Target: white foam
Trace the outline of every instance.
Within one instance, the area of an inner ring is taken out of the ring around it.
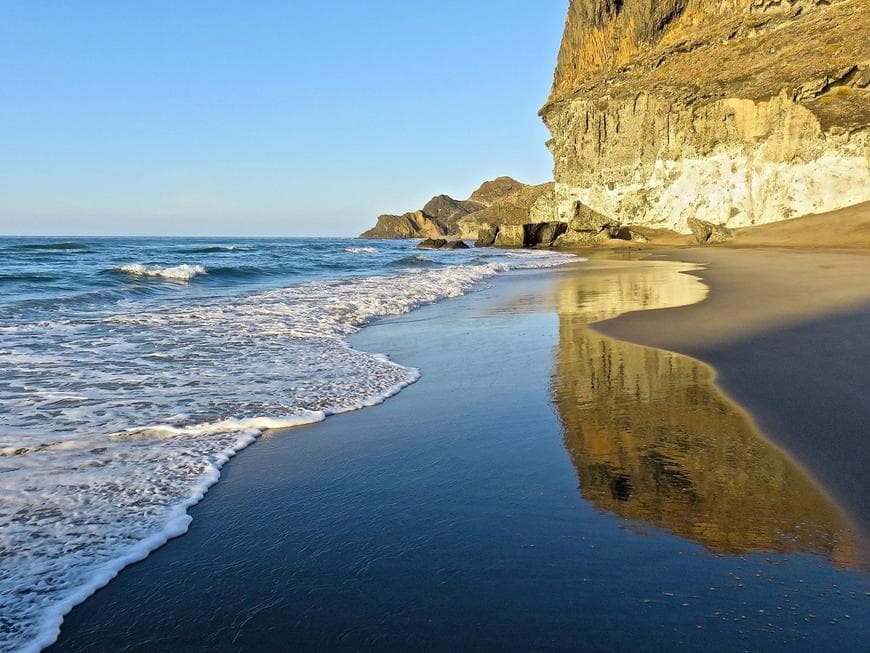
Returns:
[[[373,247],[348,247],[344,249],[345,252],[357,254],[377,254],[378,250]]]
[[[116,575],[120,569],[188,529],[188,511],[217,479],[224,463],[267,429],[287,428],[378,403],[419,378],[420,371],[393,363],[386,356],[353,350],[344,338],[377,317],[402,314],[420,305],[463,294],[477,283],[507,269],[555,266],[578,258],[545,252],[514,253],[499,262],[403,271],[399,274],[307,283],[244,296],[214,298],[146,310],[134,302],[117,304],[117,313],[20,325],[0,336],[0,506],[0,550],[6,552],[0,576],[0,650],[36,651],[55,641],[64,614]]]
[[[172,280],[184,281],[188,281],[199,275],[203,275],[207,274],[207,269],[201,265],[182,264],[175,266],[168,267],[154,266],[148,266],[138,263],[134,263],[118,267],[116,271],[136,276],[159,277]]]

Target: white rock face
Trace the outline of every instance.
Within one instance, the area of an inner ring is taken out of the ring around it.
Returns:
[[[684,107],[644,94],[622,101],[593,102],[578,100],[563,103],[545,117],[554,137],[549,144],[555,158],[555,212],[562,221],[572,216],[576,200],[621,222],[666,228],[688,233],[687,219],[695,217],[733,228],[767,223],[806,214],[828,211],[870,200],[870,130],[823,130],[815,114],[783,94],[763,102],[731,98],[700,107]]]

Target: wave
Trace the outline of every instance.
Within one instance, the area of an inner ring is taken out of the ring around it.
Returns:
[[[178,281],[189,281],[199,275],[204,275],[208,273],[207,269],[201,265],[180,264],[180,265],[168,267],[154,266],[148,266],[138,263],[134,263],[120,266],[113,271],[135,276],[156,277]]]
[[[186,248],[177,250],[179,253],[192,254],[224,253],[240,251],[242,252],[253,251],[254,248],[242,246],[231,246],[209,246]]]
[[[0,391],[0,412],[7,416],[0,428],[0,490],[15,503],[15,511],[0,511],[0,541],[7,555],[0,584],[0,622],[14,627],[0,630],[0,650],[37,650],[55,641],[64,614],[114,577],[122,568],[186,531],[191,519],[187,512],[218,479],[223,464],[268,429],[286,428],[382,402],[419,378],[419,371],[350,347],[346,338],[371,321],[462,294],[504,270],[555,266],[578,258],[546,252],[536,252],[495,262],[404,269],[388,274],[307,282],[257,293],[148,304],[115,304],[111,312],[52,322],[27,323],[23,335],[0,333],[0,360],[9,388],[28,386],[28,394]],[[125,274],[164,276],[171,268],[137,265]],[[48,438],[44,415],[52,414]]]
[[[373,247],[348,247],[342,250],[348,253],[359,254],[377,254],[379,250]]]
[[[16,274],[0,274],[0,283],[33,282],[54,281],[60,279],[61,277],[49,274],[27,273]]]
[[[13,249],[26,251],[30,250],[37,251],[64,251],[85,250],[89,249],[86,245],[75,242],[58,242],[54,243],[28,243],[13,245]]]
[[[388,265],[391,267],[400,267],[404,268],[411,267],[436,267],[443,266],[443,264],[419,254],[411,254],[390,262]]]
[[[206,270],[210,277],[225,278],[237,278],[241,279],[258,277],[271,275],[277,273],[278,271],[255,266],[246,265],[244,266],[232,266],[210,267]]]

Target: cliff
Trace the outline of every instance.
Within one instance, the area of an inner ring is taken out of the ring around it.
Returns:
[[[552,206],[553,184],[528,185],[506,176],[502,176],[484,183],[465,200],[456,200],[447,195],[436,195],[420,210],[398,215],[382,215],[378,217],[376,225],[359,236],[363,238],[422,238],[457,237],[467,239],[477,239],[479,227],[483,224],[500,224],[521,225],[528,222],[538,222],[546,212],[545,207]]]
[[[762,224],[810,213],[819,213],[870,200],[870,14],[866,0],[571,0],[550,98],[540,112],[553,137],[547,144],[554,156],[553,218],[567,223],[588,208],[618,223],[688,231],[689,217],[734,227]]]

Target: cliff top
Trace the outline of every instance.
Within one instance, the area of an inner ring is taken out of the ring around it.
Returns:
[[[467,200],[480,203],[487,206],[511,193],[526,187],[526,185],[508,176],[500,176],[495,179],[483,182],[480,187],[471,194]]]
[[[623,97],[651,91],[690,103],[702,104],[729,97],[762,100],[785,92],[814,112],[824,127],[860,128],[870,123],[870,105],[864,92],[870,82],[870,14],[865,0],[841,0],[829,6],[824,0],[802,0],[783,2],[772,0],[665,0],[653,3],[643,0],[588,0],[571,2],[550,97],[541,112],[544,116],[553,104],[576,97]]]

